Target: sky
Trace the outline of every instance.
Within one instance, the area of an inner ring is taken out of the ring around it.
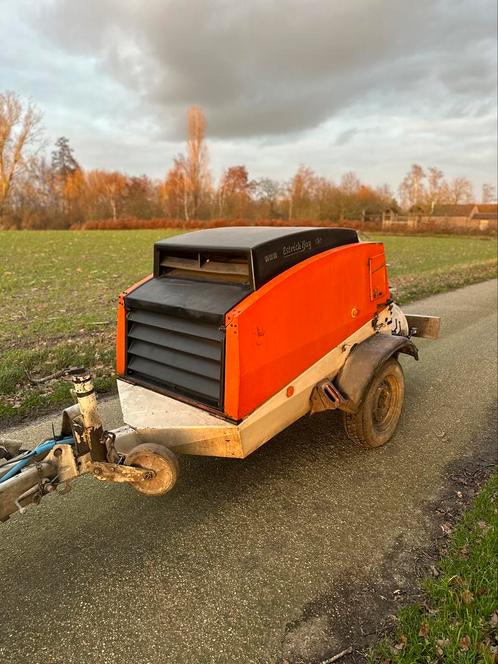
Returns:
[[[198,104],[206,114],[210,164],[217,177],[227,166],[245,164],[252,178],[269,177],[288,180],[302,163],[336,182],[344,172],[352,170],[370,185],[388,184],[395,190],[412,163],[440,167],[449,178],[464,175],[473,181],[477,196],[483,182],[496,182],[497,160],[497,0],[0,0],[0,91],[12,90],[35,102],[42,111],[48,143],[62,135],[67,136],[82,167],[116,169],[132,174],[163,178],[175,155],[184,150],[187,107]]]

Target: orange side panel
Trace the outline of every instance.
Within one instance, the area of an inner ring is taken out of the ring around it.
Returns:
[[[153,277],[151,273],[124,291],[119,295],[117,315],[116,348],[116,373],[119,375],[124,375],[126,368],[126,321],[125,296]]]
[[[226,315],[225,386],[224,410],[227,415],[237,420],[247,415],[371,319],[389,298],[384,249],[382,243],[359,243],[336,248],[308,259],[281,274],[247,297]]]

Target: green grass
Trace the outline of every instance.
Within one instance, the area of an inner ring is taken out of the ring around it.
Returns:
[[[368,238],[383,241],[386,249],[390,281],[397,291],[397,301],[402,304],[431,295],[496,277],[497,251],[495,239],[473,237],[467,238],[444,236],[433,237],[415,236],[387,236],[375,235]]]
[[[116,385],[113,376],[114,354],[115,313],[118,293],[152,271],[153,241],[172,235],[172,231],[95,231],[79,232],[49,231],[37,232],[21,231],[17,232],[0,232],[0,349],[0,423],[8,423],[72,402],[68,384],[61,379],[40,385],[32,385],[27,374],[37,377],[45,376],[68,366],[86,366],[92,368],[99,393],[112,391]]]
[[[426,595],[426,602],[404,608],[399,614],[395,634],[373,647],[370,658],[371,663],[409,664],[422,663],[469,664],[494,664],[498,639],[498,578],[497,573],[498,533],[498,475],[494,475],[485,485],[478,496],[473,507],[465,513],[452,535],[448,554],[436,565],[440,576],[427,578],[423,585]]]
[[[84,365],[92,369],[100,393],[112,391],[116,385],[113,377],[115,312],[119,292],[152,271],[152,247],[155,240],[171,235],[171,231],[144,230],[140,231],[30,231],[0,232],[0,424],[11,423],[71,402],[68,385],[58,379],[41,385],[33,385],[27,376],[45,376],[66,367]],[[494,240],[477,238],[373,236],[385,242],[390,268],[391,282],[397,287],[401,302],[496,276],[496,249]]]

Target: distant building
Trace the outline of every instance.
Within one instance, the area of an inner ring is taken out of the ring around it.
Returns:
[[[419,206],[414,206],[409,210],[407,215],[399,215],[390,210],[386,210],[382,216],[382,226],[388,229],[394,228],[399,224],[406,224],[407,228],[420,229],[439,229],[451,232],[463,232],[467,233],[478,232],[496,232],[498,225],[498,204],[473,204],[444,204],[435,206],[433,213],[429,214]]]
[[[486,220],[489,221],[498,221],[498,204],[460,204],[458,205],[446,204],[435,207],[432,218],[451,218],[451,221],[458,222],[459,220],[465,222]]]

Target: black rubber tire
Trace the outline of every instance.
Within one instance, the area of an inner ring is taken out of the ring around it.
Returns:
[[[343,422],[346,434],[351,440],[368,448],[380,447],[389,441],[396,429],[402,410],[404,399],[404,375],[400,363],[394,358],[390,358],[380,368],[374,376],[368,388],[362,404],[357,413],[354,414],[343,412]]]

